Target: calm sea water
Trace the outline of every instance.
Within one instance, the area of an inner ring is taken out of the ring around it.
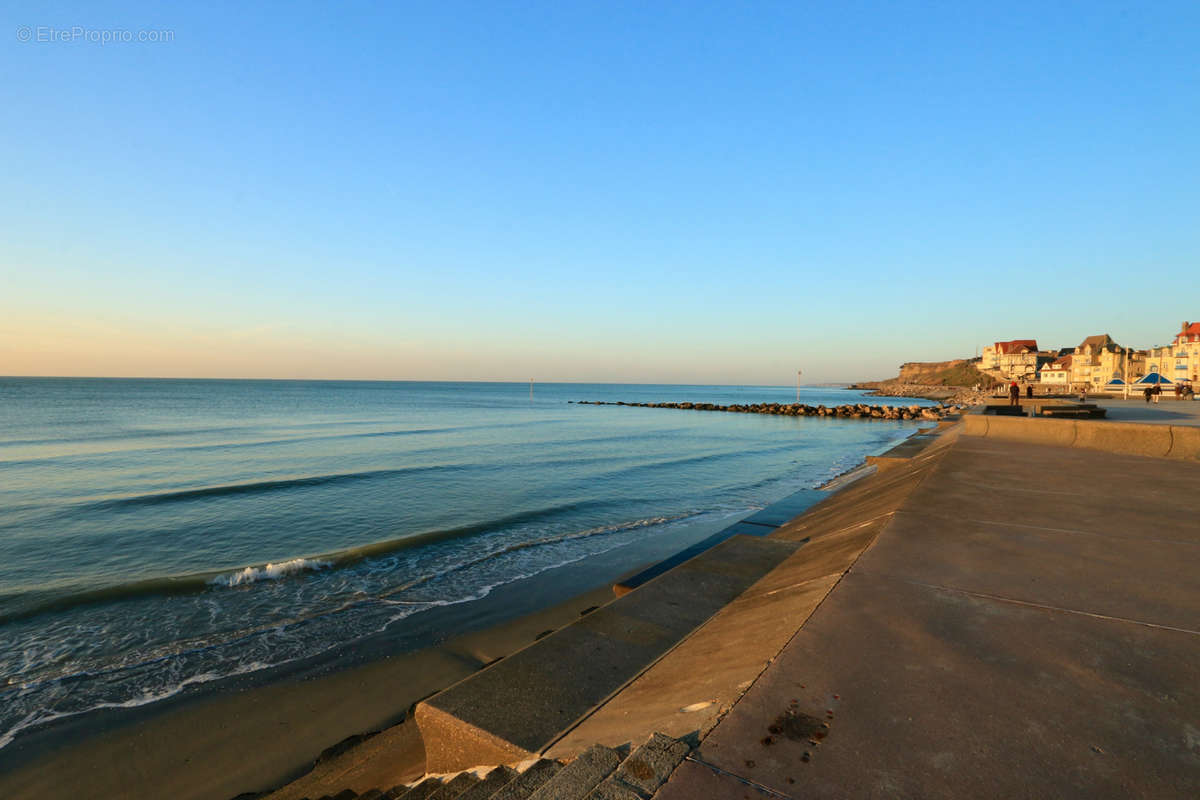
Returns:
[[[795,388],[560,384],[526,384],[62,379],[0,379],[0,747],[28,727],[95,708],[138,705],[175,694],[187,686],[296,660],[379,632],[436,606],[468,602],[505,584],[658,537],[744,515],[800,488],[811,487],[912,432],[912,423],[817,419],[576,405],[569,400],[791,402]],[[803,402],[833,404],[858,401],[857,391],[805,389]]]

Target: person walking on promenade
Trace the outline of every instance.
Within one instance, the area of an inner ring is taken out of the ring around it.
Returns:
[[[1150,403],[1153,393],[1153,387],[1147,386],[1143,391],[1145,401],[1148,405]]]
[[[1017,383],[1014,379],[1009,388],[1010,406],[1019,406],[1019,401],[1020,391]]]
[[[1081,404],[1086,402],[1087,396],[1087,384],[1082,384],[1080,388],[1079,395],[1079,401]]]
[[[1153,388],[1153,402],[1158,405],[1162,391],[1160,385],[1156,384]]]
[[[1032,384],[1027,384],[1026,389],[1026,399],[1032,399],[1034,395],[1034,392]]]

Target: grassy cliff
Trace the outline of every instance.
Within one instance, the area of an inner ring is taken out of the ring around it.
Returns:
[[[993,378],[977,369],[974,363],[966,358],[944,362],[912,362],[901,366],[898,378],[891,382],[928,385],[964,387],[972,387],[976,385],[988,386],[995,382]]]
[[[978,359],[958,359],[944,362],[912,362],[901,365],[898,377],[880,381],[862,382],[854,384],[851,388],[882,390],[896,390],[902,387],[925,387],[972,388],[978,385],[985,388],[995,383],[995,379],[977,368]]]

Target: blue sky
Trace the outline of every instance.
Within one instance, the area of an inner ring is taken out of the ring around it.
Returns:
[[[883,377],[904,361],[965,357],[995,339],[1036,337],[1043,346],[1066,346],[1098,332],[1139,348],[1169,341],[1182,320],[1200,319],[1200,3],[355,3],[232,4],[10,3],[0,33],[0,374],[84,374],[431,379],[589,380],[788,384],[799,367],[812,382]],[[171,31],[167,42],[38,41],[75,25],[86,31]]]

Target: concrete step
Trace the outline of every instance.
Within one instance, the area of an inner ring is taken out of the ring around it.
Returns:
[[[463,772],[448,781],[437,791],[428,796],[428,800],[457,800],[460,796],[480,783],[480,778],[469,772]]]
[[[606,781],[600,784],[587,796],[586,800],[642,800],[642,796],[635,791],[619,783],[610,783]]]
[[[553,634],[475,674],[418,705],[415,716],[425,745],[428,771],[436,773],[451,772],[483,764],[513,763],[537,756],[543,750],[800,547],[802,543],[736,535]],[[751,526],[771,533],[769,526]]]
[[[613,585],[615,595],[619,597],[625,594],[736,535],[765,536],[781,525],[797,516],[828,495],[824,491],[810,489],[802,489],[735,523],[683,550]]]
[[[525,800],[561,769],[563,764],[555,760],[539,759],[522,771],[503,765],[492,768],[483,777],[479,777],[482,767],[450,776],[429,776],[414,784],[396,786],[371,800]]]
[[[508,766],[499,766],[494,768],[475,785],[459,796],[457,800],[488,800],[501,788],[517,777],[520,773]]]
[[[538,789],[529,796],[529,800],[584,800],[594,788],[618,767],[622,759],[617,751],[601,745],[593,745],[564,767]]]
[[[490,796],[487,800],[526,800],[543,785],[557,774],[564,766],[556,760],[540,759]]]
[[[641,746],[634,751],[606,778],[587,796],[587,800],[644,800],[651,797],[668,779],[690,750],[690,744],[659,733],[655,733]]]
[[[441,789],[443,785],[443,781],[439,778],[430,777],[425,779],[411,787],[404,793],[399,796],[399,800],[428,800],[433,794]]]

